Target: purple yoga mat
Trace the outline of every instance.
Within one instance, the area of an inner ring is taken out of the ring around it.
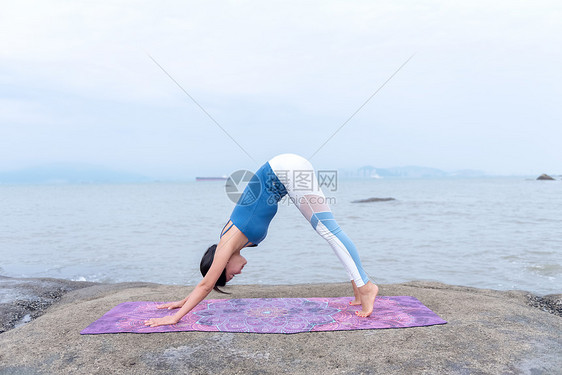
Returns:
[[[157,309],[158,302],[127,302],[120,304],[84,329],[80,334],[127,333],[145,333],[191,331],[264,333],[296,333],[303,332],[415,327],[447,323],[415,298],[408,296],[384,296],[376,298],[373,314],[367,318],[356,317],[355,312],[362,307],[349,305],[351,297],[323,298],[266,298],[244,299],[212,299],[203,301],[176,324],[151,328],[144,325],[144,321],[150,318],[172,315],[174,311]]]

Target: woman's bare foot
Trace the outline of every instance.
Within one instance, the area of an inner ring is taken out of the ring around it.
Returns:
[[[360,293],[354,281],[353,280],[351,281],[352,285],[355,299],[349,303],[349,304],[354,306],[357,305],[361,305]]]
[[[366,317],[370,316],[373,310],[375,299],[378,293],[378,287],[369,281],[368,283],[363,286],[358,288],[362,307],[362,311],[355,311],[356,315],[360,317]]]

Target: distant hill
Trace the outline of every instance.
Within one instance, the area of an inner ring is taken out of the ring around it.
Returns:
[[[80,184],[95,183],[127,183],[148,182],[153,180],[142,175],[126,172],[117,171],[102,167],[84,164],[64,163],[55,163],[32,167],[6,172],[0,172],[0,184],[67,184],[76,183]]]
[[[137,183],[152,182],[156,179],[139,174],[114,170],[109,168],[78,163],[53,163],[11,171],[0,172],[0,184],[77,184],[100,183]],[[344,178],[428,178],[451,177],[474,177],[485,176],[484,172],[473,170],[463,170],[448,172],[434,168],[415,166],[411,166],[388,168],[377,168],[373,166],[366,166],[356,169],[339,169],[340,176]],[[185,178],[169,178],[161,181],[185,181]]]

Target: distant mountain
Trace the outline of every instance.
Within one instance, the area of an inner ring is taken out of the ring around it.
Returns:
[[[410,166],[387,168],[378,168],[371,166],[364,166],[357,169],[357,177],[377,178],[381,177],[408,178],[426,178],[449,177],[474,177],[485,176],[484,172],[476,170],[460,170],[451,172],[447,172],[439,169],[419,166]]]
[[[114,170],[109,168],[78,163],[55,163],[4,172],[0,172],[0,184],[77,184],[100,183],[133,183],[154,182],[154,178],[138,174]],[[388,168],[377,168],[373,166],[365,166],[357,169],[342,169],[338,171],[343,178],[428,178],[451,177],[474,177],[485,176],[484,172],[473,170],[462,170],[451,172],[446,172],[440,169],[416,166],[411,166]],[[186,179],[170,178],[164,181],[182,181]]]
[[[53,184],[90,183],[127,183],[148,182],[153,180],[148,177],[132,173],[117,171],[102,167],[84,164],[68,163],[55,163],[6,172],[0,172],[0,184]]]

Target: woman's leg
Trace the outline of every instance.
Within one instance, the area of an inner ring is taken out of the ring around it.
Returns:
[[[377,287],[370,282],[367,274],[362,267],[358,252],[354,244],[338,224],[334,217],[316,178],[312,165],[306,159],[290,153],[287,157],[275,160],[275,158],[270,161],[272,168],[278,176],[282,175],[276,171],[282,169],[285,178],[283,182],[292,201],[303,215],[311,224],[317,233],[327,241],[346,269],[354,287],[354,294],[356,299],[352,304],[359,304],[360,300],[363,308],[358,315],[367,316],[372,312],[374,300],[378,291]],[[302,184],[298,186],[297,176],[306,172],[307,187]]]
[[[303,195],[303,201],[296,200],[293,201],[318,234],[320,234],[330,245],[348,272],[350,276],[354,292],[355,300],[350,303],[356,305],[361,304],[362,310],[356,314],[363,317],[369,316],[372,312],[376,296],[378,293],[378,287],[369,281],[369,277],[362,267],[358,252],[354,244],[338,224],[333,216],[324,196],[317,195]]]
[[[327,241],[346,269],[351,278],[359,288],[364,285],[369,281],[368,276],[362,266],[356,246],[339,225],[335,219],[328,204],[324,196],[316,195],[297,196],[296,205],[318,234]]]

